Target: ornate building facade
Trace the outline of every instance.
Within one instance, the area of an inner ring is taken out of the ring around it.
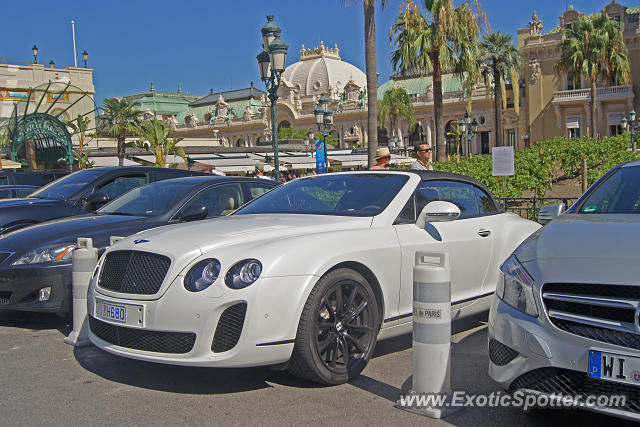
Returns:
[[[534,12],[527,26],[518,30],[517,44],[523,61],[519,82],[508,81],[503,119],[504,143],[519,148],[561,135],[572,137],[589,134],[590,94],[588,81],[576,82],[555,74],[554,65],[560,56],[559,44],[565,35],[565,28],[581,14],[571,7],[560,16],[558,25],[544,34],[543,24]],[[299,60],[286,68],[280,88],[277,109],[278,130],[284,127],[315,130],[313,111],[321,94],[327,95],[334,113],[333,136],[342,148],[367,145],[366,77],[363,71],[341,59],[338,47],[328,47],[321,43],[318,47],[311,49],[303,47],[299,52]],[[267,146],[272,143],[270,104],[264,91],[256,88],[252,82],[250,88],[218,93],[193,101],[179,113],[173,115],[175,136],[185,137],[184,145],[243,147]],[[602,137],[620,133],[620,119],[631,109],[640,107],[636,92],[640,86],[640,8],[628,8],[612,1],[601,10],[623,24],[624,38],[631,62],[632,81],[627,83],[598,81],[598,132]],[[466,98],[460,80],[452,75],[443,75],[444,108],[442,126],[449,152],[455,151],[457,137],[451,133],[452,125],[460,120],[467,110],[478,123],[478,131],[471,139],[471,153],[488,153],[495,144],[495,126],[493,89],[480,80],[474,87],[470,99]],[[420,138],[430,143],[435,141],[432,76],[403,77],[395,76],[378,88],[378,100],[382,99],[386,90],[396,86],[404,87],[411,96],[418,126],[410,130],[407,123],[400,123],[397,129],[383,129],[378,138],[381,145],[410,146]],[[517,84],[520,90],[516,106],[512,84]]]
[[[570,7],[560,18],[559,24],[543,34],[543,24],[538,18],[535,12],[527,28],[518,29],[518,47],[523,60],[523,73],[526,95],[523,99],[527,131],[533,142],[563,135],[573,137],[593,133],[589,130],[591,103],[590,82],[585,78],[578,82],[564,76],[557,76],[554,71],[554,66],[561,53],[558,45],[565,36],[565,29],[580,16],[580,12]],[[628,49],[631,68],[631,81],[627,83],[599,79],[597,83],[596,106],[597,114],[596,123],[597,131],[600,136],[611,136],[621,132],[620,123],[623,116],[633,109],[638,110],[639,104],[637,92],[640,88],[640,29],[639,24],[640,8],[627,8],[613,1],[601,10],[623,25],[623,38]]]

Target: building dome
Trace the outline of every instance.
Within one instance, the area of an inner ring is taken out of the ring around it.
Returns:
[[[338,47],[328,48],[321,42],[320,46],[314,49],[305,49],[304,44],[300,52],[300,61],[288,66],[283,73],[283,79],[288,87],[300,97],[341,92],[346,84],[352,80],[358,87],[366,87],[366,77],[363,71],[351,64],[341,60]]]

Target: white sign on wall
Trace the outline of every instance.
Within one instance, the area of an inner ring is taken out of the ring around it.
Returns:
[[[507,146],[505,147],[493,147],[491,152],[492,156],[493,176],[511,176],[515,175],[514,166],[514,146]]]

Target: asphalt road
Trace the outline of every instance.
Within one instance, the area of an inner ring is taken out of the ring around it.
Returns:
[[[115,357],[94,347],[75,348],[63,343],[63,337],[71,331],[68,322],[53,315],[0,311],[0,426],[53,425],[277,425],[305,424],[326,425],[451,425],[466,426],[517,425],[521,426],[548,425],[624,425],[621,420],[577,410],[540,410],[524,413],[515,408],[466,408],[442,420],[434,420],[399,409],[394,406],[399,394],[411,388],[412,356],[410,335],[378,343],[375,356],[359,378],[350,383],[334,387],[324,387],[298,380],[285,372],[275,372],[265,368],[243,369],[214,369],[167,366]],[[475,322],[457,328],[472,328],[452,336],[452,383],[454,388],[476,394],[500,390],[487,376],[486,326]]]

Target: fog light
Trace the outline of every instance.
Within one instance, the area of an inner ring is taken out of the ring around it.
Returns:
[[[50,299],[51,293],[51,287],[45,287],[39,290],[39,294],[38,301],[47,301]]]

